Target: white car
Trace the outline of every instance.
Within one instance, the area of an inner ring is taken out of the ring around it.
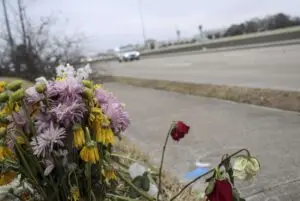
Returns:
[[[129,52],[119,53],[118,58],[118,60],[119,62],[126,61],[124,62],[128,61],[139,60],[140,58],[140,53],[137,51],[131,51]]]

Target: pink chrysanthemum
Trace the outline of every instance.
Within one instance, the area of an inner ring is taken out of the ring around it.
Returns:
[[[43,132],[46,129],[50,127],[51,119],[52,118],[50,114],[42,112],[39,113],[39,114],[35,116],[35,126],[38,134]]]
[[[62,124],[63,124],[65,128],[69,128],[71,126],[76,123],[81,123],[82,120],[87,109],[83,103],[74,102],[70,101],[66,101],[65,103],[60,104],[56,107],[55,107],[50,111],[53,116],[56,117],[57,121]]]
[[[38,102],[44,98],[43,94],[41,94],[37,93],[35,87],[29,87],[25,92],[25,98],[26,102],[30,104],[34,104]]]
[[[98,88],[95,92],[96,99],[98,103],[101,107],[104,113],[110,118],[111,122],[111,126],[116,134],[117,133],[122,132],[126,130],[130,123],[129,116],[122,105],[113,94],[108,92],[101,88]]]
[[[51,126],[42,133],[38,135],[33,137],[30,143],[30,146],[31,144],[33,150],[33,154],[39,157],[41,157],[45,158],[47,153],[51,153],[53,150],[55,145],[62,146],[60,147],[64,146],[64,144],[62,140],[66,137],[65,132],[65,131],[63,128],[55,127],[51,121],[50,125]]]
[[[53,95],[56,91],[57,93],[59,103],[60,102],[64,102],[67,100],[73,102],[82,100],[82,93],[84,88],[80,81],[73,77],[68,77],[63,80],[55,81],[55,85],[51,88]]]
[[[108,102],[112,97],[112,94],[109,94],[108,92],[101,88],[99,88],[95,90],[95,95],[96,99],[99,104],[104,104]]]
[[[115,133],[124,132],[128,127],[130,123],[129,117],[128,113],[124,110],[124,108],[121,103],[112,101],[110,101],[106,104],[102,104],[101,107],[104,113],[110,118],[111,122],[111,126]]]

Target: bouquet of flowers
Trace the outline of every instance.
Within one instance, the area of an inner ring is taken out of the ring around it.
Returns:
[[[92,71],[88,65],[75,71],[71,65],[62,65],[56,68],[57,76],[52,80],[48,80],[43,77],[36,79],[35,85],[27,89],[22,88],[22,81],[13,81],[9,83],[0,82],[0,200],[37,201],[67,201],[130,200],[141,197],[145,200],[161,200],[162,188],[162,169],[166,145],[170,136],[177,141],[181,140],[189,131],[189,127],[181,121],[173,123],[167,136],[163,150],[159,172],[150,169],[131,159],[124,157],[115,150],[114,143],[128,127],[130,123],[129,116],[121,102],[111,93],[107,91],[100,85],[94,83],[87,78]],[[241,150],[231,155],[223,158],[218,168],[210,171],[184,186],[181,191],[172,196],[170,200],[176,199],[188,186],[209,173],[214,173],[209,179],[206,194],[211,201],[231,201],[234,196],[234,176],[244,179],[254,176],[260,168],[257,160],[251,157],[249,151],[245,157],[241,155],[233,169],[229,159],[245,150]],[[124,164],[123,159],[134,161],[130,166]],[[226,170],[221,170],[222,165]],[[223,195],[224,199],[219,200]]]
[[[69,65],[56,67],[57,77],[53,80],[47,80],[43,77],[36,79],[35,85],[27,89],[22,89],[22,81],[14,81],[10,83],[0,83],[0,101],[1,105],[0,120],[0,160],[1,166],[0,185],[7,185],[16,180],[20,188],[16,191],[12,190],[7,194],[23,200],[87,200],[104,199],[107,193],[113,192],[117,186],[114,182],[117,177],[111,155],[115,138],[125,131],[130,122],[128,114],[124,109],[124,105],[112,94],[103,89],[101,85],[96,85],[87,79],[92,70],[88,65],[75,71],[73,67]]]

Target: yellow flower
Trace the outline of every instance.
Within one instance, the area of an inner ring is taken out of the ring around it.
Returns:
[[[84,98],[88,100],[92,100],[94,96],[93,91],[92,89],[85,87],[82,94]]]
[[[65,77],[56,77],[56,81],[60,81],[65,79]]]
[[[78,128],[74,128],[74,132],[73,141],[74,146],[79,149],[85,144],[85,138],[84,133],[82,127],[76,127]]]
[[[102,85],[100,84],[96,84],[96,86],[95,84],[93,88],[95,89],[102,88]]]
[[[7,104],[1,109],[0,114],[2,115],[6,115],[10,114],[10,109],[8,104]]]
[[[84,146],[80,152],[80,156],[83,161],[88,162],[92,162],[90,163],[95,164],[98,160],[99,162],[99,153],[95,142],[91,141],[88,145]]]
[[[9,94],[7,92],[4,92],[0,93],[0,103],[4,103],[8,102],[9,98]]]
[[[16,91],[20,89],[23,83],[23,81],[21,80],[16,80],[14,81],[13,81],[7,84],[7,89],[11,90],[12,91]]]
[[[3,145],[0,145],[0,161],[4,161],[6,159],[10,159],[14,158],[14,154],[11,149],[10,150],[7,146]]]
[[[6,127],[0,127],[0,136],[4,136],[6,133]]]
[[[25,97],[25,90],[21,88],[22,89],[19,89],[15,91],[11,94],[10,99],[9,99],[11,103],[13,103],[17,102],[21,100]]]
[[[91,110],[89,118],[90,123],[92,123],[96,120],[98,121],[102,121],[104,115],[101,109],[96,107],[93,107]]]
[[[86,87],[88,88],[92,88],[93,84],[92,81],[88,80],[82,80],[82,84]]]
[[[0,81],[0,93],[4,91],[7,84],[6,82],[2,81]]]
[[[18,144],[25,144],[25,140],[23,136],[16,136],[16,138],[15,139]]]
[[[16,103],[7,103],[0,111],[0,115],[3,116],[7,117],[8,116],[13,112],[18,112],[20,108],[18,104]]]
[[[105,179],[109,181],[110,180],[116,180],[117,178],[114,170],[104,170],[103,173],[103,177],[104,175]]]
[[[71,197],[71,201],[79,201],[80,199],[80,192],[78,187],[76,186],[72,186],[70,191]]]
[[[35,87],[36,92],[40,93],[44,93],[46,91],[47,87],[45,83],[39,83],[41,84],[37,84]]]
[[[0,173],[0,186],[6,185],[10,183],[14,180],[17,175],[16,172],[12,171],[8,171]]]
[[[101,132],[97,132],[96,135],[96,141],[104,144],[105,145],[114,144],[114,134],[111,128],[107,127],[105,127],[101,129]]]
[[[114,142],[114,135],[111,128],[109,128],[110,122],[108,118],[103,114],[101,109],[99,108],[93,108],[90,117],[90,121],[92,124],[96,137],[96,141],[105,144],[103,145],[113,144]]]
[[[5,114],[2,114],[0,110],[0,125],[2,127],[7,127],[7,126],[10,122],[7,117],[9,116]]]

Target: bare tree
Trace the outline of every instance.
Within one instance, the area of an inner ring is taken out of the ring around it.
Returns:
[[[14,45],[14,44],[11,31],[10,24],[8,16],[7,8],[6,4],[6,0],[2,0],[3,14],[4,14],[6,29],[7,29],[7,33],[9,41],[10,46],[13,47]]]
[[[56,66],[60,63],[70,63],[77,62],[81,57],[81,52],[80,45],[84,37],[75,36],[69,37],[60,37],[61,33],[58,35],[52,34],[51,31],[55,23],[56,19],[52,17],[44,17],[38,25],[34,24],[26,14],[26,10],[23,4],[22,0],[17,0],[18,12],[17,10],[18,22],[18,27],[13,34],[11,29],[11,25],[5,0],[2,0],[3,10],[6,26],[5,34],[3,35],[2,40],[4,40],[6,45],[0,53],[0,76],[16,76],[31,80],[42,75],[48,77],[53,76]]]

